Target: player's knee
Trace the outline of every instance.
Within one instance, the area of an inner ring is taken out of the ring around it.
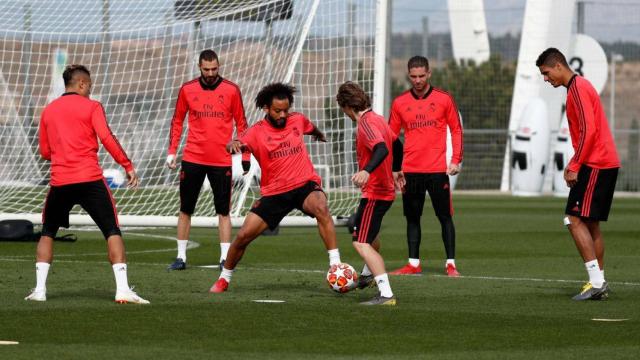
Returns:
[[[415,213],[408,213],[410,214],[405,214],[406,219],[408,223],[420,223],[420,220],[421,216]]]
[[[325,220],[325,221],[331,217],[328,205],[326,201],[316,201],[311,207],[310,209],[312,214],[319,220]]]
[[[193,211],[193,208],[192,210],[186,209],[181,209],[179,215],[182,218],[190,219],[192,215]]]
[[[352,243],[355,250],[360,254],[365,250],[363,249],[367,246],[370,246],[370,244],[356,241],[353,241]]]
[[[452,216],[449,214],[438,214],[437,217],[440,223],[443,224],[448,224],[452,222]]]

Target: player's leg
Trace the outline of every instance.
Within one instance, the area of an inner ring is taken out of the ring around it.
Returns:
[[[581,256],[585,265],[589,280],[583,287],[579,294],[573,297],[574,300],[583,300],[600,298],[602,293],[606,292],[604,276],[599,264],[596,254],[596,246],[586,221],[579,217],[570,215],[568,216],[570,224],[568,226],[570,233]]]
[[[372,287],[376,284],[374,276],[371,270],[365,262],[365,263],[358,279],[358,282],[356,286],[359,289],[363,289],[368,287]],[[380,253],[380,244],[379,237],[375,237],[377,238],[371,243],[371,247],[377,252]]]
[[[362,198],[356,216],[355,229],[352,243],[355,249],[362,258],[371,272],[378,287],[379,294],[371,300],[361,303],[364,305],[395,305],[396,300],[392,291],[386,271],[383,258],[377,250],[372,244],[377,241],[383,217],[391,206],[392,202],[388,201],[368,199]]]
[[[231,233],[232,229],[230,213],[230,209],[232,185],[232,171],[231,167],[210,167],[207,173],[207,177],[210,183],[213,195],[215,210],[218,216],[218,233],[220,245],[220,253],[219,262],[221,271],[226,259],[231,239]]]
[[[426,174],[409,173],[405,174],[406,181],[405,190],[402,195],[403,199],[403,210],[406,221],[406,232],[409,258],[407,264],[403,267],[391,272],[392,275],[406,275],[421,274],[422,270],[419,251],[421,242],[421,218],[423,211],[427,183]]]
[[[605,278],[604,273],[604,259],[605,247],[602,233],[600,227],[600,221],[608,221],[608,216],[611,208],[618,172],[618,168],[612,169],[602,169],[598,171],[596,182],[593,191],[589,212],[589,220],[585,222],[589,230],[594,246],[594,250],[603,278]]]
[[[301,207],[304,212],[316,218],[318,226],[318,230],[329,256],[329,265],[337,264],[341,262],[340,257],[335,230],[335,226],[329,210],[326,194],[321,190],[320,185],[310,182],[301,191],[300,197],[304,199]]]
[[[597,207],[592,209],[595,187],[597,183],[599,170],[583,165],[582,165],[578,175],[578,181],[571,189],[568,198],[565,212],[568,216],[569,223],[567,225],[568,229],[581,256],[585,265],[589,280],[583,287],[579,294],[573,297],[574,300],[599,299],[601,295],[606,292],[604,277],[598,262],[594,240],[587,224],[590,220],[592,210],[597,210]]]
[[[41,235],[37,246],[36,255],[36,285],[32,292],[24,299],[35,301],[46,301],[46,283],[50,267],[53,260],[53,255],[54,251],[53,246],[54,239],[60,226],[68,227],[68,214],[74,204],[73,193],[67,193],[65,186],[56,187],[52,186],[48,192],[43,210],[43,223]]]
[[[167,270],[185,270],[187,258],[186,252],[190,234],[191,222],[191,216],[195,210],[196,205],[201,188],[206,174],[206,170],[204,166],[183,161],[181,166],[179,192],[180,190],[180,212],[178,217],[177,230],[177,255],[175,260],[172,264],[168,266]]]
[[[273,196],[266,196],[259,199],[254,203],[251,210],[246,216],[242,226],[230,246],[225,263],[218,279],[210,289],[209,292],[214,293],[221,293],[226,291],[230,282],[235,268],[245,252],[248,245],[268,228],[273,230],[278,226],[280,222],[294,207],[291,201],[287,201],[287,194],[280,194]]]
[[[435,214],[439,221],[441,226],[441,234],[447,258],[445,265],[445,272],[448,276],[457,277],[460,275],[456,269],[455,258],[455,227],[452,218],[453,214],[453,210],[449,179],[447,173],[437,173],[435,174],[430,174],[430,183],[428,187],[428,191]]]
[[[244,222],[233,242],[232,242],[227,255],[227,261],[225,262],[224,269],[233,270],[241,259],[250,243],[257,238],[260,234],[270,227],[261,217],[254,213],[250,212],[246,217]]]
[[[226,291],[230,282],[235,268],[243,256],[249,244],[270,226],[258,215],[250,211],[245,218],[244,222],[234,240],[231,244],[228,252],[226,260],[222,268],[218,279],[210,289],[209,292],[214,293],[221,293]]]
[[[605,251],[603,238],[602,233],[600,229],[600,221],[590,221],[584,220],[585,223],[588,229],[593,242],[594,250],[594,254],[601,270],[604,271],[604,251]]]
[[[107,243],[108,257],[113,269],[116,285],[116,289],[115,302],[122,303],[150,304],[149,302],[139,296],[129,287],[128,280],[125,246],[119,226],[115,201],[104,179],[101,180],[79,184],[78,192],[79,202],[83,209],[89,214],[101,231]]]

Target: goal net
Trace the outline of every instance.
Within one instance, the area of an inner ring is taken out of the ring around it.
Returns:
[[[376,0],[225,0],[215,1],[193,0],[32,0],[0,2],[0,213],[0,218],[26,218],[39,223],[49,180],[49,164],[41,159],[38,150],[38,127],[40,115],[46,104],[64,92],[61,75],[66,64],[80,63],[90,68],[94,85],[91,97],[102,102],[111,128],[131,158],[142,181],[140,189],[130,190],[123,187],[123,171],[101,147],[99,154],[100,163],[113,189],[122,225],[174,225],[179,209],[179,172],[165,167],[170,125],[180,84],[199,76],[197,57],[202,49],[214,49],[220,58],[222,76],[238,84],[241,89],[249,125],[263,116],[252,104],[257,91],[267,83],[277,81],[290,82],[299,89],[292,110],[304,113],[327,135],[328,143],[317,143],[307,138],[308,150],[320,176],[334,216],[347,216],[354,211],[359,193],[349,180],[355,169],[354,124],[338,110],[334,99],[339,84],[348,80],[358,81],[369,93],[373,88]],[[242,176],[238,158],[234,158],[232,214],[237,225],[259,194],[260,169],[254,161],[250,174]],[[216,222],[211,192],[206,184],[201,193],[193,220],[194,226],[210,226]],[[77,205],[72,212],[72,223],[93,223]],[[302,214],[291,213],[290,223],[301,223]],[[186,128],[182,135],[181,153],[186,135]]]

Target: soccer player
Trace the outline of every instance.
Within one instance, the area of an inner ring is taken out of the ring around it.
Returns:
[[[308,134],[318,141],[326,142],[325,136],[304,114],[289,111],[294,99],[293,95],[296,89],[290,85],[279,83],[272,83],[261,89],[255,100],[256,107],[264,111],[265,117],[228,144],[227,148],[230,153],[245,151],[251,152],[261,167],[261,198],[255,201],[235,239],[232,243],[219,278],[211,288],[210,293],[226,292],[234,270],[249,244],[268,228],[274,230],[285,216],[293,209],[297,209],[312,217],[316,218],[320,235],[328,252],[330,265],[340,263],[340,258],[333,220],[329,211],[326,196],[321,187],[321,181],[313,166],[307,151],[303,136]]]
[[[585,284],[579,294],[573,297],[574,300],[599,300],[607,297],[609,289],[604,277],[604,242],[600,227],[600,221],[607,221],[612,201],[620,163],[615,145],[598,93],[588,80],[574,73],[570,68],[564,55],[557,48],[548,48],[539,55],[536,64],[545,81],[555,87],[563,86],[567,88],[566,111],[574,154],[564,171],[564,178],[570,189],[565,212],[568,216],[564,220],[583,259],[590,280]]]
[[[448,276],[455,277],[459,276],[455,262],[455,227],[452,219],[453,209],[448,175],[459,174],[463,151],[463,132],[456,105],[451,95],[444,91],[430,85],[431,70],[427,59],[421,56],[414,56],[408,62],[408,76],[413,88],[398,96],[392,103],[389,123],[392,130],[399,136],[404,129],[405,140],[402,167],[402,171],[394,172],[397,187],[401,188],[403,193],[403,209],[407,224],[407,239],[409,254],[408,264],[392,272],[393,275],[409,275],[422,273],[419,252],[421,240],[421,220],[425,199],[425,193],[428,192],[435,214],[440,222],[442,238],[447,258],[445,265],[445,272]],[[453,153],[450,163],[446,164],[446,150],[447,126],[451,134]]]
[[[103,176],[103,172],[98,162],[97,154],[99,147],[96,136],[111,155],[126,171],[129,187],[136,188],[139,182],[133,165],[108,126],[103,108],[100,102],[89,99],[92,83],[89,71],[83,65],[69,65],[62,74],[66,90],[63,95],[46,106],[42,113],[39,128],[39,148],[41,156],[46,160],[51,161],[51,172],[50,189],[47,195],[42,216],[43,220],[42,235],[37,246],[36,261],[36,287],[24,300],[39,301],[46,301],[46,282],[49,269],[53,259],[53,242],[59,227],[69,227],[69,212],[75,204],[79,204],[89,214],[101,231],[107,242],[108,254],[114,273],[117,287],[115,301],[121,303],[150,304],[147,300],[143,299],[130,289],[128,284],[125,248],[119,227],[115,202]]]
[[[180,209],[177,227],[177,257],[167,270],[185,270],[187,260],[186,251],[190,234],[191,220],[205,176],[207,177],[213,193],[215,210],[218,216],[218,228],[220,244],[220,269],[225,261],[231,238],[231,220],[229,215],[231,198],[232,178],[232,162],[230,154],[226,151],[225,146],[232,139],[234,119],[237,134],[245,131],[247,127],[246,119],[240,90],[237,85],[219,76],[219,62],[217,54],[212,50],[205,50],[200,53],[199,62],[201,76],[181,85],[171,126],[169,148],[166,162],[169,169],[176,169],[176,155],[182,133],[185,116],[189,112],[187,141],[184,149],[180,174]],[[244,155],[242,163],[245,175],[250,167],[249,155]]]
[[[373,285],[374,280],[380,292],[373,299],[360,303],[364,305],[396,305],[396,299],[390,286],[383,259],[379,252],[380,244],[378,235],[384,215],[390,208],[395,198],[395,190],[392,169],[392,158],[389,154],[396,136],[391,130],[383,117],[372,111],[369,97],[360,86],[352,82],[346,82],[339,87],[337,101],[343,112],[350,118],[357,123],[356,144],[356,151],[359,170],[352,178],[352,183],[361,188],[362,194],[354,223],[353,246],[366,263],[358,283],[359,288]]]

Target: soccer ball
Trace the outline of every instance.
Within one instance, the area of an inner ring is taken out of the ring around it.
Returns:
[[[355,288],[358,280],[358,275],[354,268],[350,265],[345,263],[339,263],[331,266],[327,274],[326,279],[329,286],[333,291],[340,293],[345,293]]]

